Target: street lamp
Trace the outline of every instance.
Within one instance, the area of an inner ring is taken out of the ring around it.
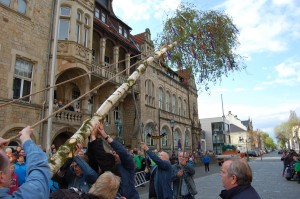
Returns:
[[[215,152],[218,156],[218,145],[217,142],[218,144],[217,139],[217,132],[214,132],[214,138],[215,148]]]
[[[247,161],[249,161],[248,147],[247,143],[251,142],[251,138],[246,138],[245,143],[246,141],[246,149],[247,153],[246,151],[247,155]]]
[[[173,165],[176,161],[176,157],[174,147],[174,128],[175,122],[172,118],[170,121],[171,132],[172,134],[172,152],[171,161]]]

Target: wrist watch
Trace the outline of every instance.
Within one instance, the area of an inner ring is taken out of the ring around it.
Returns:
[[[108,135],[103,139],[107,140],[110,136]]]

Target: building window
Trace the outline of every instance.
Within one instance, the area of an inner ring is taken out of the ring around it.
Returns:
[[[107,56],[104,57],[104,62],[109,65],[110,63],[110,58]]]
[[[146,80],[145,85],[145,103],[148,105],[154,106],[155,99],[154,94],[154,83],[150,80]]]
[[[187,117],[186,116],[186,112],[187,108],[186,105],[187,107],[186,100],[184,100],[183,103],[183,116]]]
[[[166,93],[166,111],[170,112],[170,94],[168,90]]]
[[[182,141],[180,138],[181,138],[180,133],[177,128],[174,132],[174,145],[178,147],[179,140],[180,139],[180,143],[182,145],[181,141]],[[183,148],[181,147],[183,146],[179,147],[179,148]]]
[[[77,21],[81,21],[81,17],[82,15],[80,11],[77,11],[77,19],[76,17]]]
[[[101,3],[103,6],[108,7],[108,0],[98,0],[97,2]]]
[[[84,28],[83,41],[83,46],[87,47],[87,42],[88,44],[87,40],[88,42],[88,29],[86,28]]]
[[[85,16],[84,20],[84,24],[87,25],[89,25],[89,21],[87,16]]]
[[[101,15],[101,21],[104,23],[106,23],[106,14],[102,12]]]
[[[79,43],[80,43],[80,28],[81,26],[78,22],[76,25],[76,42]]]
[[[100,18],[100,13],[99,9],[95,8],[95,16],[96,18]]]
[[[178,99],[178,115],[181,115],[182,113],[182,101],[180,97]]]
[[[18,0],[18,10],[17,11],[23,14],[27,13],[26,12],[27,3],[26,2],[28,1],[24,0]]]
[[[68,7],[61,7],[60,12],[60,16],[65,16],[70,17],[71,9]]]
[[[126,30],[124,30],[124,37],[126,37],[127,39],[128,34]]]
[[[123,29],[121,25],[119,25],[119,34],[123,34]]]
[[[185,147],[189,147],[190,145],[190,133],[188,132],[186,132],[185,139]]]
[[[0,0],[0,3],[4,4],[5,6],[10,7],[10,0]]]
[[[72,100],[74,100],[80,97],[80,91],[77,86],[74,86],[72,90]]]
[[[152,125],[148,123],[145,128],[144,131],[144,137],[147,145],[149,146],[153,146],[154,144],[154,142],[152,138],[151,137],[152,133],[153,135],[154,129],[153,125]]]
[[[161,142],[162,146],[164,147],[168,146],[168,132],[165,126],[164,128],[163,126],[162,130],[162,134],[166,135],[162,137]]]
[[[59,30],[59,40],[68,40],[69,38],[70,21],[70,19],[71,9],[68,7],[61,7],[60,12]]]
[[[30,94],[31,88],[32,76],[33,64],[24,60],[20,59],[18,59],[16,60],[14,76],[13,89],[13,98],[16,99],[17,99]],[[29,102],[30,101],[30,97],[28,97],[21,100],[25,101]]]
[[[88,46],[88,36],[89,30],[88,23],[89,25],[89,20],[87,16],[85,16],[84,19],[84,24],[85,28],[84,26],[83,39],[83,46],[86,47]]]
[[[116,120],[120,119],[120,113],[119,106],[115,108],[114,113],[114,121],[118,121]]]
[[[177,95],[173,94],[172,101],[172,113],[176,114],[176,96]]]
[[[160,86],[159,91],[159,104],[158,102],[159,105],[159,109],[163,110],[163,90]]]

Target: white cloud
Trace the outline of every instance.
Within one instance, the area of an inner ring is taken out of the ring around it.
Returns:
[[[225,8],[225,12],[232,16],[234,22],[240,31],[240,40],[241,44],[240,48],[240,52],[244,54],[267,51],[274,52],[278,52],[286,50],[288,47],[288,42],[294,37],[299,35],[299,30],[295,28],[300,26],[300,22],[298,19],[300,18],[299,5],[296,4],[296,0],[291,0],[287,1],[281,0],[259,0],[261,1],[253,0],[243,0],[245,1],[228,0],[223,5]]]
[[[235,88],[234,91],[236,92],[240,92],[245,91],[245,88]]]
[[[122,16],[121,19],[128,22],[133,21],[138,21],[158,19],[160,20],[168,15],[165,14],[175,10],[177,10],[176,9],[180,3],[180,0],[147,0],[143,1],[137,0],[114,0],[113,3],[113,7],[115,12],[117,16]]]
[[[265,88],[261,86],[257,86],[252,89],[255,91],[264,90]]]
[[[279,65],[275,67],[275,69],[278,73],[278,76],[281,77],[287,77],[292,76],[296,73],[295,72],[294,68],[288,66],[283,63],[279,64]]]

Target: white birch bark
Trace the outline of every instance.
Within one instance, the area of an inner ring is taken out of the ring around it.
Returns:
[[[154,57],[150,57],[144,60],[143,64],[140,64],[134,73],[130,75],[126,82],[121,85],[100,107],[91,119],[86,120],[71,138],[66,141],[63,145],[59,147],[58,151],[49,160],[49,164],[51,172],[51,177],[56,173],[69,157],[71,157],[74,150],[78,142],[79,143],[83,144],[85,140],[90,134],[94,127],[98,122],[103,120],[110,110],[135,83],[138,78],[144,73],[148,65],[153,63],[153,62],[158,60],[167,50],[172,48],[177,45],[177,42],[173,42],[173,43],[164,47],[160,50],[155,53]]]

